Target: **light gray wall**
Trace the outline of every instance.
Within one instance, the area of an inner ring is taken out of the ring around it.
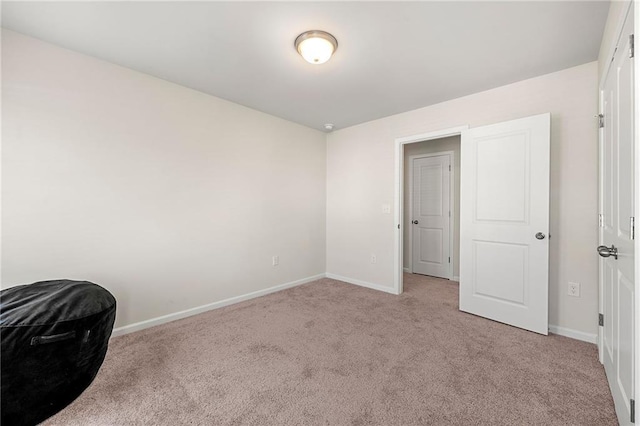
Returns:
[[[597,293],[597,160],[597,132],[593,118],[597,111],[597,62],[585,65],[334,132],[327,139],[319,132],[142,74],[3,30],[2,117],[2,287],[60,277],[94,280],[111,290],[119,300],[118,327],[326,272],[391,288],[393,277],[393,215],[381,213],[381,204],[393,204],[394,139],[465,124],[476,126],[547,112],[552,113],[550,324],[590,333],[596,333]],[[567,281],[582,282],[581,298],[567,297]],[[280,255],[280,267],[271,267],[271,255]],[[370,263],[370,253],[377,254],[377,264]]]
[[[2,31],[2,287],[56,278],[87,279],[108,288],[118,299],[117,326],[122,326],[325,273],[326,141],[323,133],[152,77],[8,31]],[[272,268],[272,255],[280,256],[280,265]]]
[[[598,134],[596,125],[598,64],[594,62],[423,108],[336,131],[327,136],[327,272],[392,290],[394,271],[394,235],[397,226],[392,215],[381,213],[380,205],[394,203],[395,139],[464,125],[481,126],[544,113],[551,112],[550,227],[550,261],[549,318],[550,324],[590,334],[593,338],[597,332],[598,284],[597,229],[598,197]],[[581,298],[567,296],[568,281],[581,283]],[[370,263],[370,253],[376,253],[377,263]]]
[[[450,151],[454,152],[453,168],[454,188],[454,196],[453,200],[454,208],[453,214],[454,220],[454,238],[452,264],[453,262],[454,277],[459,277],[459,252],[460,230],[460,211],[459,207],[460,201],[460,136],[444,138],[405,145],[404,152],[404,201],[403,238],[404,246],[403,267],[408,268],[411,260],[410,233],[412,229],[411,222],[411,211],[409,191],[410,181],[411,177],[409,173],[409,160],[410,156]]]

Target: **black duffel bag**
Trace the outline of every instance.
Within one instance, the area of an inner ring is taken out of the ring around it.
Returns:
[[[18,425],[33,425],[43,421],[64,408],[79,396],[93,381],[105,357],[115,318],[116,300],[107,290],[95,284],[83,281],[57,280],[40,282],[10,288],[0,291],[0,314],[1,422],[3,426]]]

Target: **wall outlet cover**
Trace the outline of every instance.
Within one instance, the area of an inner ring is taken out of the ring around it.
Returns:
[[[570,282],[568,284],[568,295],[574,297],[580,297],[580,283]]]

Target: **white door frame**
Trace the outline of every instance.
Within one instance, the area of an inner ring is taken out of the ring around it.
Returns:
[[[462,135],[462,132],[468,129],[468,125],[461,126],[399,138],[395,138],[395,168],[394,175],[395,179],[394,204],[394,215],[396,227],[394,238],[394,283],[393,292],[400,295],[403,291],[403,223],[404,211],[403,207],[404,167],[404,145],[452,136]]]
[[[640,211],[640,197],[637,192],[640,188],[640,114],[637,113],[640,111],[640,66],[638,66],[636,58],[634,85],[634,89],[635,127],[635,139],[634,148],[635,152],[634,175],[634,180],[636,193],[634,211],[637,216]],[[638,278],[640,271],[640,238],[636,238],[634,250],[635,252],[635,283],[636,287],[635,296],[635,352],[636,358],[634,367],[635,371],[635,382],[636,398],[640,388],[640,292],[638,288]],[[634,32],[636,40],[640,37],[640,1],[635,0],[634,13]]]
[[[599,128],[598,131],[598,245],[600,245],[603,239],[603,234],[601,222],[602,214],[604,207],[604,201],[602,196],[604,185],[602,170],[603,170],[604,146],[604,128]],[[600,315],[604,311],[603,267],[604,259],[598,256],[598,311]],[[598,331],[597,342],[599,363],[604,364],[603,328],[598,325]],[[604,111],[603,88],[599,86],[598,90],[599,98],[599,113],[603,115]],[[604,73],[606,77],[607,72]]]
[[[640,292],[638,288],[640,269],[640,238],[636,237],[634,244],[635,257],[634,261],[635,265],[635,321],[634,327],[635,331],[635,379],[634,388],[637,394],[640,389]],[[634,87],[635,127],[635,138],[634,149],[635,153],[634,172],[634,180],[636,195],[640,186],[640,115],[636,112],[640,111],[640,67],[636,63],[635,70]],[[606,58],[612,58],[622,32],[625,18],[628,14],[632,3],[635,3],[634,12],[634,32],[636,40],[640,37],[640,0],[628,1],[621,15],[622,19],[616,24],[616,35],[608,47]],[[599,112],[603,114],[603,107],[602,90],[611,64],[609,63],[604,71],[598,86],[599,98]],[[603,332],[602,327],[598,327],[598,343],[599,361],[603,363]],[[602,281],[599,275],[599,313],[603,312],[602,300],[603,294]],[[640,211],[640,196],[635,196],[634,210],[637,218]],[[603,131],[599,130],[599,167],[601,159]],[[602,191],[602,183],[599,175],[599,212],[602,212],[602,201],[600,195]],[[599,243],[601,240],[601,232],[599,227]]]
[[[413,175],[413,161],[416,159],[440,156],[448,156],[450,161],[451,168],[450,173],[450,187],[449,210],[451,213],[449,227],[449,257],[453,261],[449,262],[448,275],[449,280],[453,279],[453,265],[454,253],[453,246],[454,242],[455,210],[454,187],[455,189],[455,164],[454,166],[455,155],[454,151],[444,151],[433,153],[412,155],[408,157],[409,163],[409,189],[408,193],[409,199],[409,211],[413,213],[413,186],[414,182]],[[413,274],[413,259],[412,255],[413,241],[413,231],[409,231],[409,251],[406,256],[409,258],[409,270]],[[406,258],[403,254],[403,259]]]

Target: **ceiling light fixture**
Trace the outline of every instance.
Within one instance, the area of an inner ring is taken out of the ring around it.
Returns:
[[[311,30],[303,33],[298,36],[295,41],[295,46],[299,54],[308,62],[312,64],[321,64],[328,61],[338,47],[338,42],[334,36],[324,31],[316,30]]]

